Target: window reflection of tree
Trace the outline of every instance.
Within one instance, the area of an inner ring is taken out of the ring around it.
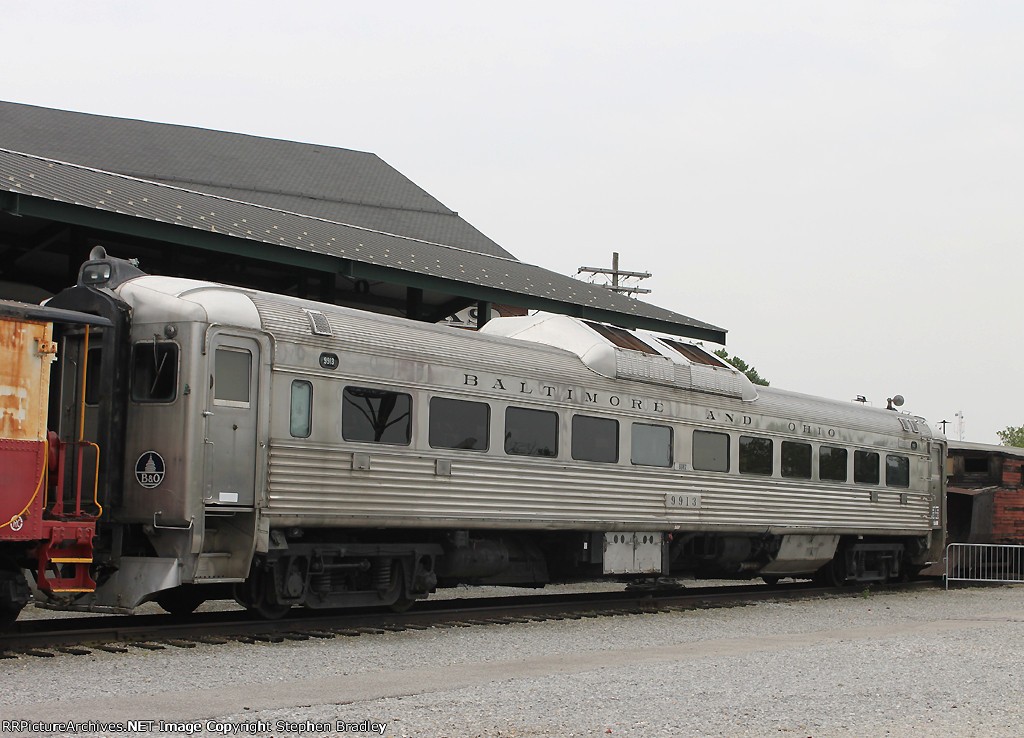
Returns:
[[[845,482],[847,478],[847,453],[845,449],[826,446],[822,446],[819,451],[819,478],[823,480],[836,481],[841,481]]]
[[[872,452],[856,451],[854,455],[854,463],[855,483],[875,484],[879,484],[879,462],[880,458],[878,453]]]
[[[435,397],[430,400],[429,435],[430,447],[487,451],[490,410],[488,404],[448,398]]]
[[[348,440],[370,440],[380,443],[388,429],[403,421],[411,420],[411,403],[408,395],[380,390],[348,387],[344,392],[344,401],[364,418],[373,438],[362,438],[362,429],[353,428],[355,438],[348,438]],[[406,423],[405,430],[401,440],[406,444],[409,440],[409,429],[410,423]]]
[[[504,444],[506,454],[542,457],[555,457],[557,453],[557,421],[553,414],[546,411],[535,411],[509,408],[506,417],[506,430]]]
[[[781,449],[781,473],[783,477],[793,477],[807,479],[811,478],[811,466],[812,450],[810,444],[797,443],[783,441]]]
[[[909,487],[909,458],[900,456],[886,455],[886,483],[889,486],[904,487]]]
[[[772,441],[768,439],[744,436],[740,437],[740,473],[771,475],[773,466],[772,453]]]

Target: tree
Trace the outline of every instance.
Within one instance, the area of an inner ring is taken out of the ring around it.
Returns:
[[[1024,426],[1015,427],[1010,426],[1002,430],[997,432],[1003,446],[1024,447]]]
[[[766,379],[761,377],[753,366],[748,365],[747,363],[737,356],[730,357],[726,350],[724,348],[714,351],[715,355],[729,363],[748,377],[752,383],[764,386],[769,386],[770,382]]]

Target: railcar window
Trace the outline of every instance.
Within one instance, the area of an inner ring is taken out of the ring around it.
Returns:
[[[172,342],[144,342],[133,345],[132,364],[132,399],[137,402],[149,403],[170,402],[175,399],[178,367],[178,345]]]
[[[504,449],[506,454],[546,457],[557,457],[558,415],[554,412],[512,407],[506,408]]]
[[[984,457],[976,458],[965,456],[963,459],[965,473],[979,474],[987,474],[989,471],[989,466],[988,459]]]
[[[85,400],[87,405],[95,406],[99,404],[99,397],[100,375],[102,356],[102,349],[98,348],[90,348],[87,355],[87,368],[86,377]]]
[[[217,348],[215,353],[214,394],[214,404],[218,404],[236,407],[248,407],[250,400],[250,385],[252,361],[252,354],[247,350],[241,349]]]
[[[811,479],[811,472],[812,448],[810,444],[794,442],[783,441],[781,445],[781,473],[783,477]]]
[[[634,423],[632,427],[631,442],[631,462],[636,465],[668,467],[672,466],[673,460],[673,431],[671,427],[665,426]]]
[[[346,387],[343,392],[342,437],[347,441],[383,443],[397,445],[409,445],[411,441],[412,415],[412,398],[409,394],[377,389],[357,387]]]
[[[618,429],[619,425],[616,420],[582,415],[574,415],[572,421],[571,455],[573,459],[580,460],[616,463],[619,457],[618,448]]]
[[[429,434],[429,445],[434,448],[442,448],[486,451],[489,447],[489,432],[490,406],[485,403],[435,397],[430,399]]]
[[[311,433],[312,407],[312,396],[313,390],[312,385],[309,381],[295,380],[291,385],[290,422],[290,433],[293,437],[308,438]]]
[[[879,464],[880,458],[878,453],[857,450],[854,455],[854,480],[856,483],[869,484],[878,484],[880,479],[879,470]]]
[[[832,447],[822,445],[819,450],[819,479],[829,481],[835,481],[846,482],[848,473],[847,469],[848,455],[846,448]]]
[[[697,470],[718,471],[729,472],[729,434],[703,431],[693,431],[693,467]]]
[[[897,487],[910,487],[909,457],[893,455],[886,455],[886,485]]]
[[[767,438],[744,436],[740,436],[739,443],[739,472],[745,474],[771,475],[773,470],[773,441]]]

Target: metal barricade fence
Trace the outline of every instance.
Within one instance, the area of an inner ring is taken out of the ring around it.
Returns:
[[[951,543],[947,546],[945,560],[946,568],[945,579],[947,591],[951,581],[998,582],[1024,582],[1024,545]]]

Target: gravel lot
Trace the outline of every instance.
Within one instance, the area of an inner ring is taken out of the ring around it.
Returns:
[[[449,736],[883,736],[1020,736],[1024,728],[1024,585],[757,604],[726,609],[416,631],[278,644],[200,645],[196,648],[0,660],[0,720],[89,721],[159,720],[194,723],[194,735],[318,736],[322,735]],[[387,723],[383,731],[357,730],[368,723]],[[114,735],[116,730],[96,730],[75,735]]]

